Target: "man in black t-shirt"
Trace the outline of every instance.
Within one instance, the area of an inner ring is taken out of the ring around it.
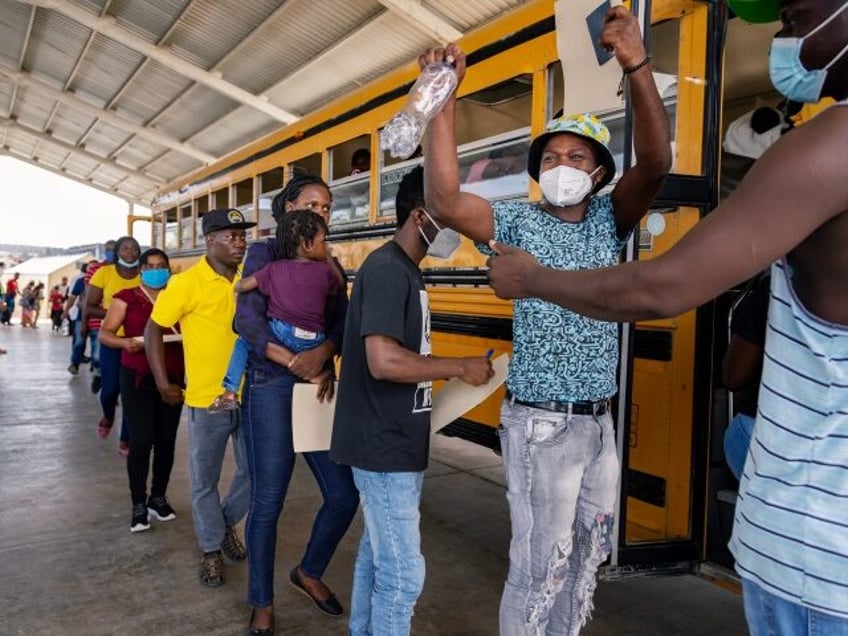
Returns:
[[[419,166],[404,177],[396,198],[397,230],[392,240],[369,255],[357,273],[347,314],[330,458],[352,468],[355,483],[359,491],[365,525],[355,565],[349,631],[351,635],[409,633],[413,607],[424,585],[424,560],[420,550],[419,507],[423,475],[428,463],[432,380],[457,377],[474,386],[488,382],[493,373],[488,357],[447,358],[431,356],[429,305],[419,263],[426,254],[448,257],[459,243],[457,236],[435,224],[423,205],[423,171]]]

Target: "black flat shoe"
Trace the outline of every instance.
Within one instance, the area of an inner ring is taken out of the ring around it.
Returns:
[[[293,587],[311,599],[316,607],[328,616],[339,617],[343,615],[344,609],[331,591],[329,598],[322,600],[318,599],[308,592],[303,583],[299,574],[298,567],[295,567],[290,573],[290,581]]]
[[[249,626],[253,623],[255,613],[255,609],[252,609],[251,615],[248,628],[246,632],[247,636],[274,636],[274,622],[272,616],[272,621],[270,626],[265,628],[253,628]]]

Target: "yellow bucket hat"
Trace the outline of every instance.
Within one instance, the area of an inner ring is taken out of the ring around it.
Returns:
[[[560,117],[549,122],[544,133],[540,135],[532,142],[528,155],[527,169],[530,176],[538,182],[542,152],[548,142],[553,136],[564,133],[576,135],[589,140],[595,148],[598,161],[605,167],[605,175],[594,188],[595,193],[608,184],[614,178],[616,171],[615,162],[612,154],[609,149],[610,133],[606,125],[599,119],[591,114],[583,114]]]

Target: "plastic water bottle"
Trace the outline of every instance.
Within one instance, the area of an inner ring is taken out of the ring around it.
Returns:
[[[406,104],[387,124],[381,133],[381,148],[388,151],[392,157],[404,159],[412,155],[420,143],[426,128],[433,116],[440,112],[457,85],[457,79],[452,65],[447,63],[435,63],[424,68],[408,94]]]

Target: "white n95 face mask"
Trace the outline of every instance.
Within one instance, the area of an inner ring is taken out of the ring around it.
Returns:
[[[543,194],[548,202],[558,207],[565,207],[578,204],[590,194],[594,184],[591,178],[601,167],[596,168],[593,172],[588,174],[582,170],[561,165],[541,173],[539,183]]]
[[[427,254],[435,258],[446,259],[450,258],[459,248],[461,244],[461,237],[455,230],[445,227],[440,227],[430,215],[424,210],[425,214],[433,225],[438,229],[438,232],[432,241],[429,240],[419,225],[418,230],[428,246]]]

